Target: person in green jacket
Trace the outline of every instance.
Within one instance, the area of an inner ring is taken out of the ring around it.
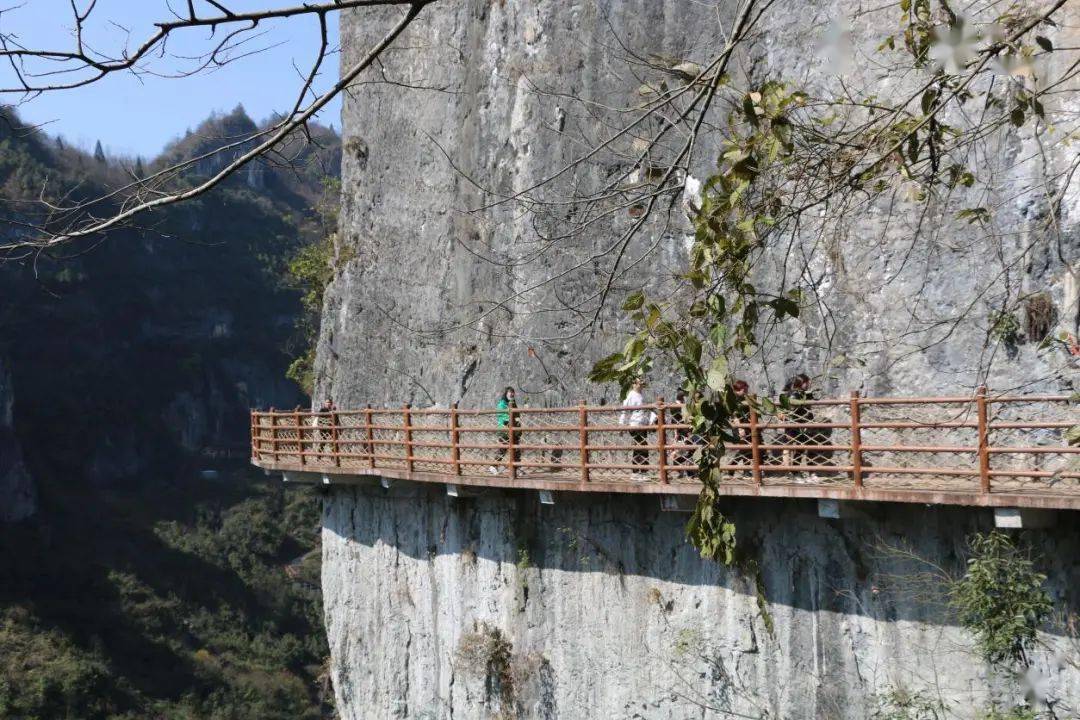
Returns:
[[[511,408],[516,408],[515,389],[511,386],[506,386],[497,404],[498,411],[496,418],[499,429],[498,436],[498,443],[503,446],[497,451],[495,460],[496,464],[489,467],[489,472],[496,475],[499,471],[498,465],[504,461],[510,441]],[[518,458],[516,449],[511,460],[516,462]],[[518,421],[515,417],[515,426]]]

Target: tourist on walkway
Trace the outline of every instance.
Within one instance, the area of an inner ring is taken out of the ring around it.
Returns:
[[[687,394],[685,390],[679,389],[676,394],[676,401],[678,405],[672,408],[671,416],[674,425],[689,425],[689,413],[687,407]],[[693,462],[693,449],[686,447],[675,449],[672,463],[677,466],[690,466]],[[689,427],[685,428],[675,428],[674,435],[674,444],[683,446],[691,444],[691,432]],[[691,471],[687,469],[679,471],[685,475],[689,475]]]
[[[311,418],[310,423],[312,429],[312,448],[315,453],[315,462],[320,463],[328,460],[326,454],[328,449],[332,452],[337,451],[332,443],[325,442],[332,439],[332,431],[328,427],[336,424],[336,420],[332,414],[335,408],[332,400],[328,398],[323,401],[316,414]]]
[[[636,378],[633,383],[630,390],[622,403],[624,408],[619,417],[619,425],[626,425],[632,428],[647,428],[654,420],[656,414],[644,406],[644,399],[642,394],[645,384],[643,378]],[[649,459],[649,452],[647,448],[648,429],[634,429],[629,432],[635,448],[632,454],[632,463],[635,467],[634,472],[641,474],[646,473]]]
[[[750,445],[752,441],[750,429],[748,425],[750,420],[749,389],[748,383],[740,379],[731,382],[731,389],[736,399],[737,404],[732,416],[732,423],[736,424],[734,428],[735,444],[742,445]],[[739,449],[734,454],[733,463],[739,465],[752,465],[752,452],[748,449]]]
[[[498,474],[501,470],[497,466],[504,462],[511,439],[511,409],[517,407],[515,389],[511,386],[506,386],[497,404],[498,412],[496,416],[498,428],[498,441],[501,446],[497,451],[495,459],[496,464],[489,467],[489,473]],[[518,453],[516,449],[511,456],[511,462],[518,462]],[[520,423],[519,419],[515,416],[513,422],[514,428]]]
[[[779,418],[782,422],[801,424],[813,422],[814,417],[811,407],[804,402],[813,398],[810,392],[810,378],[805,374],[800,374],[788,379],[780,397],[780,406],[790,408],[781,412]],[[788,427],[783,429],[780,439],[781,444],[803,446],[810,444],[810,436],[807,428],[797,427]],[[804,465],[809,457],[806,449],[795,448],[783,451],[783,466]]]

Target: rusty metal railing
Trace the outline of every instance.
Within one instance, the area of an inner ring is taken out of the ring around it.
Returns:
[[[736,427],[738,442],[728,444],[718,470],[722,487],[732,494],[770,495],[1080,508],[1080,447],[1068,446],[1064,433],[1078,422],[1076,404],[1067,396],[991,396],[983,389],[971,397],[859,397],[807,401],[789,415],[763,416],[750,407]],[[639,408],[582,405],[557,408],[510,408],[508,424],[500,426],[498,409],[429,408],[371,408],[325,412],[251,412],[252,463],[268,469],[343,475],[374,475],[476,485],[625,492],[696,492],[699,483],[694,455],[700,441],[683,418],[683,406],[661,400]],[[648,424],[634,426],[625,423],[633,410],[644,410]]]

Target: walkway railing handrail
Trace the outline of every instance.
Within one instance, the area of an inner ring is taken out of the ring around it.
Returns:
[[[640,406],[581,405],[555,408],[438,408],[365,408],[328,411],[253,411],[251,415],[252,462],[263,467],[373,474],[386,470],[457,477],[496,474],[508,480],[541,476],[584,485],[600,479],[606,482],[694,483],[697,466],[693,453],[702,443],[683,419],[684,405],[659,400]],[[1076,461],[1080,448],[1066,444],[1064,431],[1079,422],[1071,395],[991,396],[982,387],[974,396],[866,398],[854,393],[843,399],[817,399],[796,403],[807,407],[797,422],[785,416],[761,416],[756,403],[734,427],[736,436],[719,468],[735,484],[765,485],[791,483],[793,474],[827,475],[827,485],[861,492],[866,485],[903,487],[907,491],[939,491],[966,478],[978,485],[961,489],[981,494],[1004,491],[1080,493]],[[649,424],[625,425],[619,415],[644,410]],[[933,455],[933,462],[909,464],[907,457]],[[487,417],[510,414],[509,426]],[[933,437],[912,437],[929,431]]]

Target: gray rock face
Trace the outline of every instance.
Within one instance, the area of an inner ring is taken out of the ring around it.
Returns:
[[[632,141],[560,175],[561,171],[627,123],[625,115],[605,108],[638,106],[643,81],[673,83],[672,75],[640,66],[622,46],[643,57],[666,56],[704,62],[716,48],[713,31],[732,9],[682,0],[580,4],[537,2],[433,5],[385,63],[389,82],[360,85],[345,102],[341,249],[350,260],[329,290],[317,371],[321,389],[343,406],[351,403],[489,404],[503,385],[516,384],[534,405],[614,398],[614,389],[590,386],[584,378],[595,360],[623,345],[626,329],[613,309],[600,310],[597,324],[585,327],[618,253],[612,249],[635,220],[626,207],[588,218],[565,202],[633,168]],[[763,356],[736,368],[760,392],[777,392],[785,377],[804,370],[818,378],[819,393],[842,393],[859,388],[873,394],[955,394],[987,381],[992,390],[1059,390],[1076,384],[1077,366],[1062,349],[1039,353],[1037,345],[1047,331],[1076,330],[1080,319],[1080,189],[1068,188],[1055,223],[1042,186],[1031,180],[1065,175],[1075,154],[1064,145],[1012,126],[989,138],[974,170],[985,180],[956,206],[987,204],[996,209],[990,228],[973,225],[946,212],[905,210],[902,187],[887,205],[863,207],[840,226],[808,225],[791,247],[780,242],[757,262],[758,288],[802,287],[812,301],[801,319],[762,339]],[[769,10],[764,28],[734,71],[760,81],[777,75],[827,94],[840,89],[818,52],[835,18],[853,9],[839,0],[826,6],[789,2]],[[684,264],[690,226],[681,202],[669,213],[657,213],[625,252],[611,288],[615,303],[630,291],[659,285]],[[345,65],[356,58],[385,30],[377,12],[347,14],[342,33]],[[878,76],[868,61],[844,76],[846,86],[901,94],[908,88]],[[854,46],[865,56],[873,55],[887,18],[869,12],[852,31]],[[695,156],[693,179],[707,178],[719,152],[719,137],[705,133]],[[1005,309],[1018,327],[1007,343],[991,330],[991,317]],[[1053,100],[1062,113],[1080,109],[1075,92]],[[670,396],[675,387],[662,368],[653,387]],[[1058,46],[1074,45],[1076,31],[1062,28],[1053,38]],[[1034,295],[1049,302],[1041,322],[1029,301]],[[526,192],[530,203],[506,201]],[[912,241],[920,221],[925,233]]]
[[[21,446],[15,434],[13,413],[14,403],[14,391],[10,372],[4,363],[0,361],[0,522],[16,522],[32,516],[36,510],[36,490],[33,480],[24,464]]]
[[[759,608],[756,579],[700,559],[683,538],[684,514],[661,512],[655,498],[562,494],[554,506],[538,506],[534,494],[522,493],[453,500],[439,487],[405,486],[335,489],[324,508],[323,591],[339,712],[344,720],[367,718],[868,718],[894,695],[943,700],[956,718],[977,717],[993,700],[1009,707],[1022,700],[1029,681],[1064,707],[1076,708],[1080,695],[1077,639],[1047,634],[1027,680],[996,674],[977,658],[971,635],[957,626],[943,605],[939,587],[925,579],[932,566],[911,561],[893,550],[905,548],[950,573],[961,573],[965,534],[988,526],[989,512],[888,505],[866,506],[864,516],[836,521],[817,518],[813,504],[770,500],[731,501],[729,508],[761,568],[760,588],[772,629]],[[1071,524],[1038,535],[1037,554],[1052,578],[1050,587],[1058,608],[1075,611],[1080,600],[1079,533]]]
[[[401,488],[390,495],[330,488],[325,511],[323,585],[339,710],[345,718],[543,717],[680,718],[693,717],[864,718],[893,690],[940,694],[961,717],[972,716],[993,698],[1008,703],[1022,694],[1023,682],[993,675],[971,655],[971,639],[916,588],[880,588],[898,561],[876,558],[876,544],[907,539],[928,559],[954,571],[965,533],[986,523],[987,512],[882,506],[862,521],[833,524],[806,514],[811,505],[733,501],[731,514],[758,554],[773,632],[766,630],[753,581],[699,560],[683,538],[684,515],[659,514],[650,500],[599,496],[563,500],[541,511],[522,496],[493,496],[452,505],[434,490]],[[561,234],[583,218],[562,201],[631,169],[632,141],[560,175],[572,160],[627,122],[611,108],[639,105],[642,85],[658,78],[626,50],[703,62],[735,7],[679,0],[579,4],[537,0],[527,3],[460,3],[432,6],[384,62],[380,81],[359,85],[345,101],[340,256],[348,261],[327,292],[317,366],[318,394],[339,404],[491,405],[500,387],[512,383],[532,406],[617,399],[615,389],[590,386],[584,377],[595,360],[622,346],[627,328],[609,307],[584,331],[617,253],[617,240],[635,220],[627,207],[599,213],[572,235]],[[1061,351],[1039,352],[1023,297],[1048,298],[1052,330],[1076,330],[1080,317],[1080,191],[1066,191],[1052,231],[1046,221],[1054,212],[1028,179],[1063,174],[1074,153],[1024,127],[990,137],[981,163],[998,208],[990,234],[948,214],[922,219],[936,230],[912,244],[917,217],[871,205],[834,232],[810,227],[787,248],[767,252],[756,268],[759,287],[803,286],[814,306],[763,343],[765,359],[737,368],[759,392],[775,392],[788,375],[805,370],[819,378],[820,393],[958,394],[986,381],[995,390],[1055,391],[1076,388],[1076,363]],[[833,21],[854,5],[839,1],[826,4],[782,2],[734,71],[759,79],[776,75],[835,90],[816,52]],[[657,288],[683,265],[691,226],[678,202],[671,212],[655,215],[627,249],[611,287],[614,300],[642,287]],[[1061,607],[1077,608],[1076,535],[1069,522],[1037,540]],[[366,9],[345,14],[342,29],[343,64],[354,61],[383,32],[390,17]],[[1080,680],[1048,650],[1035,663],[1049,693],[1080,706]],[[872,50],[896,20],[866,12],[852,30],[855,47]],[[1014,309],[1021,332],[1007,344],[991,334],[988,317],[1001,307]],[[718,138],[705,135],[692,167],[694,179],[707,178],[717,154]],[[1073,7],[1053,37],[1056,46],[1079,45],[1080,7]],[[875,63],[859,62],[846,81],[876,88]],[[674,378],[658,368],[653,392],[673,396]],[[1050,637],[1050,646],[1074,661],[1080,654],[1064,637]],[[531,203],[500,202],[526,192]],[[1060,109],[1080,111],[1064,93]]]

